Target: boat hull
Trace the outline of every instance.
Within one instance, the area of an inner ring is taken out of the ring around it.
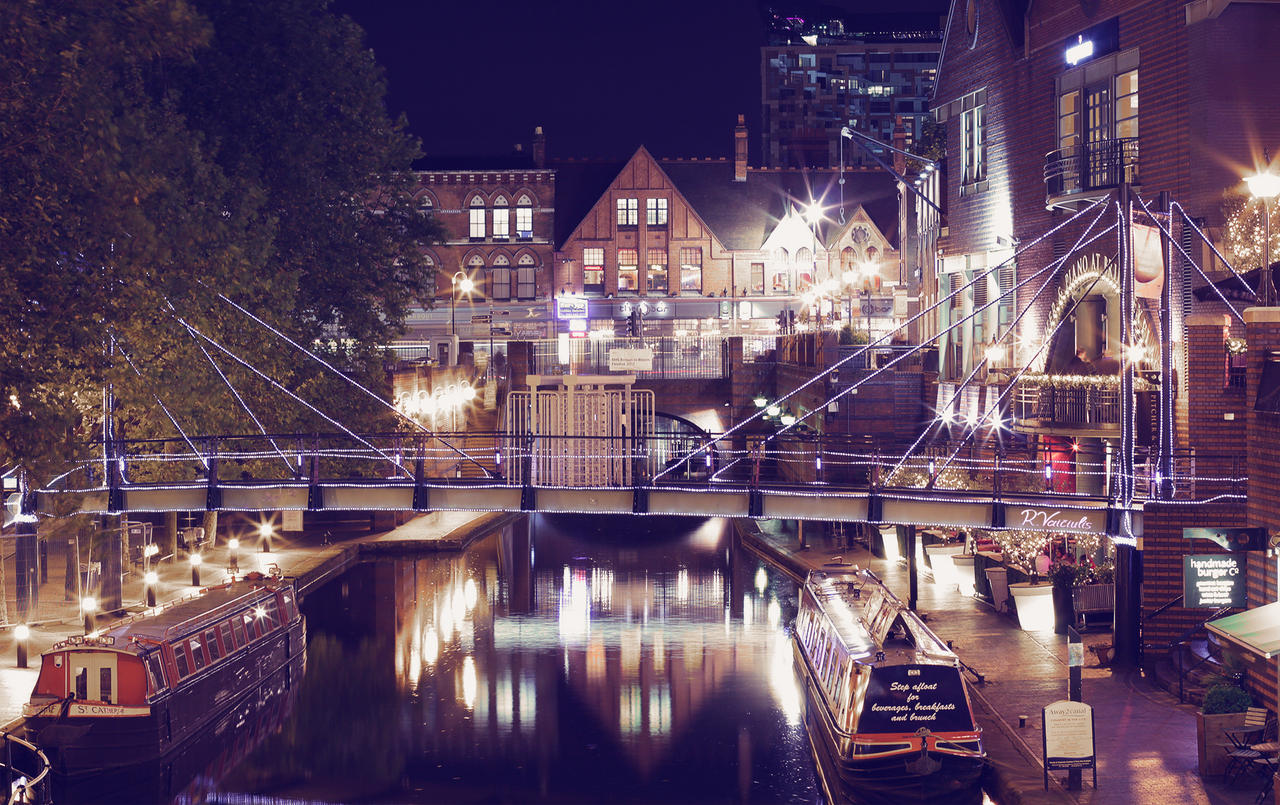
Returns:
[[[260,641],[252,651],[209,668],[209,672],[187,678],[178,686],[151,701],[148,714],[102,716],[76,714],[81,708],[70,706],[52,708],[49,716],[28,716],[22,723],[28,737],[44,749],[56,774],[76,775],[133,765],[160,757],[193,739],[226,713],[247,707],[253,710],[265,708],[300,682],[305,669],[305,625],[301,619]]]

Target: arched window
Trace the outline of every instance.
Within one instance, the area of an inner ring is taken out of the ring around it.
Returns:
[[[434,199],[429,192],[424,192],[415,199],[416,206],[419,212],[424,214],[433,212],[435,207]]]
[[[522,299],[534,299],[536,295],[536,284],[537,262],[534,256],[526,252],[520,255],[517,261],[517,298]]]
[[[516,207],[516,228],[517,238],[521,240],[531,240],[533,236],[533,201],[527,194],[521,194],[517,200]]]
[[[478,196],[473,197],[469,205],[469,238],[472,240],[484,240],[486,236],[485,203],[482,197]]]
[[[853,282],[860,271],[860,263],[857,250],[851,247],[847,247],[842,250],[840,257],[840,262],[841,278],[844,282],[849,283]]]
[[[863,264],[864,282],[864,287],[872,291],[880,291],[882,279],[881,275],[880,252],[875,246],[868,246],[866,252],[866,259]]]
[[[492,235],[494,239],[509,239],[510,235],[510,212],[508,202],[505,197],[500,196],[494,200],[493,205]]]
[[[492,268],[490,272],[489,297],[495,300],[509,300],[511,293],[511,275],[510,262],[506,255],[498,254],[492,261]]]
[[[767,266],[768,278],[767,292],[773,294],[789,294],[791,290],[791,279],[793,266],[790,261],[790,256],[785,248],[778,248],[773,252],[772,257]]]

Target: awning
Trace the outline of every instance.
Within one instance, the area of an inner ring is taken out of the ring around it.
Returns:
[[[1266,659],[1271,659],[1280,654],[1280,602],[1276,602],[1205,623],[1209,631]]]

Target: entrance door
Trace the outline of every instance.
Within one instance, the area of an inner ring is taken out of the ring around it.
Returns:
[[[1088,87],[1084,90],[1086,121],[1085,139],[1086,145],[1088,187],[1105,187],[1117,183],[1115,175],[1119,162],[1117,154],[1113,154],[1113,112],[1110,81]]]
[[[71,689],[76,699],[118,703],[118,694],[116,680],[117,658],[115,652],[71,652],[69,662],[71,681]]]

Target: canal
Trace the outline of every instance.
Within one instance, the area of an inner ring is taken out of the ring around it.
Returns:
[[[801,692],[794,677],[787,627],[795,616],[796,587],[781,574],[733,545],[726,520],[534,515],[474,543],[462,554],[433,554],[365,562],[309,594],[302,604],[309,630],[308,671],[287,707],[233,718],[175,758],[62,792],[69,800],[245,802],[264,796],[290,801],[360,802],[816,802],[821,800],[803,727]]]

